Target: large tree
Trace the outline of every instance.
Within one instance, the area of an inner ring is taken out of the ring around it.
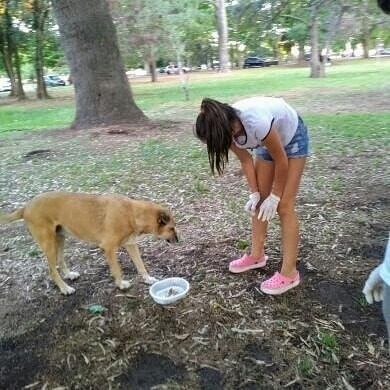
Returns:
[[[159,49],[167,40],[169,32],[164,32],[164,26],[165,2],[159,1],[157,5],[156,0],[117,0],[112,2],[113,17],[116,22],[122,52],[125,58],[134,54],[135,52],[141,56],[147,67],[150,72],[152,82],[157,81],[156,63]]]
[[[16,18],[23,22],[23,27],[26,27],[32,32],[28,41],[25,45],[27,49],[24,54],[24,56],[29,62],[34,64],[36,84],[37,84],[36,93],[38,99],[44,99],[49,98],[44,80],[44,48],[47,37],[47,29],[46,27],[49,16],[49,11],[50,5],[49,0],[24,0],[19,14]]]
[[[228,38],[228,25],[227,21],[225,1],[223,0],[215,0],[216,12],[217,24],[218,34],[219,56],[219,66],[221,72],[225,72],[229,70],[229,61]]]
[[[333,1],[327,0],[303,0],[307,5],[309,16],[310,45],[311,47],[311,58],[310,62],[311,68],[310,77],[314,78],[323,77],[325,76],[325,67],[329,51],[340,25],[342,16],[347,7],[342,0],[337,0]],[[325,51],[324,55],[321,53]]]
[[[388,29],[390,25],[388,16],[382,13],[380,9],[378,8],[376,0],[353,0],[356,23],[355,27],[357,31],[357,36],[358,40],[362,42],[363,48],[363,52],[364,58],[369,58],[369,52],[371,44],[373,32],[382,26]]]
[[[150,71],[153,81],[157,80],[156,67],[157,60],[162,57],[168,62],[177,62],[177,65],[184,60],[185,51],[188,41],[187,36],[191,28],[197,25],[198,18],[200,14],[198,1],[190,0],[183,0],[179,6],[176,0],[117,0],[112,1],[113,11],[113,17],[117,24],[122,53],[128,58],[135,53],[140,54]]]
[[[82,128],[100,125],[107,125],[128,122],[132,123],[143,121],[147,118],[135,104],[119,50],[116,32],[106,0],[52,0],[53,8],[59,27],[62,42],[74,82],[76,95],[76,116],[73,124],[73,128]]]
[[[20,101],[26,98],[23,86],[21,68],[22,63],[20,53],[21,44],[27,34],[22,32],[19,25],[22,22],[20,16],[20,8],[21,2],[18,0],[0,0],[0,32],[1,36],[0,41],[0,47],[2,54],[4,65],[12,86],[12,90],[11,95],[16,96]]]
[[[16,83],[16,79],[14,71],[13,61],[11,49],[9,43],[9,37],[6,24],[4,22],[4,14],[0,14],[0,51],[4,69],[7,74],[11,84],[11,95],[16,96],[16,90],[17,92]],[[0,12],[2,11],[0,8]]]
[[[35,68],[37,84],[37,91],[36,91],[38,99],[45,99],[49,97],[47,92],[46,85],[44,79],[44,52],[45,30],[45,26],[48,18],[49,12],[49,4],[48,0],[32,0],[32,9],[33,21],[32,26],[35,33]]]

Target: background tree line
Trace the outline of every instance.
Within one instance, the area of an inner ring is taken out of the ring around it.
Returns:
[[[218,61],[221,72],[229,69],[229,65],[238,67],[245,55],[273,56],[281,60],[287,58],[293,45],[299,46],[299,62],[304,63],[305,46],[311,46],[311,77],[324,76],[324,61],[319,61],[320,53],[340,50],[349,41],[353,48],[359,43],[363,44],[365,58],[378,37],[386,46],[390,45],[390,19],[378,8],[376,0],[238,0],[184,0],[180,2],[172,0],[107,0],[117,32],[119,44],[126,69],[148,66],[153,82],[157,77],[156,69],[170,62],[195,66],[202,64],[212,65]],[[0,74],[6,75],[12,83],[12,94],[20,99],[25,99],[22,80],[31,78],[36,84],[37,97],[41,99],[48,97],[43,77],[49,68],[64,73],[69,72],[59,37],[59,32],[53,13],[50,0],[0,0]]]

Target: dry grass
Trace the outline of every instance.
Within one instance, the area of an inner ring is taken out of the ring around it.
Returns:
[[[99,249],[71,240],[66,244],[66,254],[72,267],[82,275],[74,284],[76,295],[63,297],[49,280],[44,258],[21,223],[0,227],[0,388],[52,389],[61,386],[70,389],[150,389],[387,389],[390,385],[384,326],[379,307],[366,305],[361,294],[362,284],[369,270],[381,260],[389,223],[387,182],[389,158],[383,145],[386,131],[366,139],[343,130],[343,118],[340,114],[338,132],[312,119],[313,154],[306,171],[298,201],[302,230],[299,267],[304,279],[300,287],[281,297],[263,296],[258,289],[259,282],[278,269],[280,260],[279,225],[275,220],[270,228],[267,250],[271,260],[265,270],[234,276],[227,271],[228,262],[247,247],[250,234],[249,220],[242,210],[247,192],[237,162],[232,162],[226,175],[218,179],[210,177],[204,148],[192,137],[192,124],[188,121],[159,123],[143,129],[96,129],[81,132],[59,131],[14,135],[0,141],[0,208],[10,211],[41,191],[60,190],[99,192],[116,192],[139,198],[147,198],[169,205],[174,211],[182,237],[181,244],[172,246],[146,238],[140,243],[145,261],[152,275],[160,277],[183,276],[192,284],[189,296],[174,307],[162,307],[153,303],[146,287],[135,276],[135,270],[124,252],[120,254],[125,274],[134,279],[130,291],[122,292],[115,289]],[[102,305],[107,310],[93,314],[87,308],[94,304]],[[310,107],[311,97],[296,95],[305,107]],[[348,125],[360,131],[359,121]],[[38,148],[47,152],[29,155]]]

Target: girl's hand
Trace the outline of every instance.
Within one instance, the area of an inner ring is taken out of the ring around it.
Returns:
[[[260,194],[259,192],[255,192],[249,195],[249,199],[245,206],[245,210],[253,216],[255,215],[256,208],[258,204],[260,201]]]
[[[264,201],[261,205],[259,210],[258,219],[262,221],[262,222],[269,221],[275,216],[279,202],[280,202],[280,197],[272,193],[264,200]]]

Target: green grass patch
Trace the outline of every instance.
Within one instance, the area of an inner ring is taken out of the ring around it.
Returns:
[[[388,144],[390,140],[390,112],[383,112],[379,113],[370,113],[324,114],[315,114],[305,115],[304,121],[318,133],[331,136],[335,138],[366,139],[370,139],[383,140],[384,144]],[[331,142],[332,138],[328,140]]]
[[[194,186],[195,191],[199,194],[204,194],[210,192],[210,190],[208,186],[203,182],[199,180],[196,180]]]
[[[328,350],[332,351],[336,351],[338,348],[338,342],[336,336],[333,334],[325,332],[320,332],[320,333],[318,336],[319,342]]]
[[[29,256],[32,257],[39,257],[39,256],[41,252],[37,249],[36,248],[32,249],[29,253]]]
[[[317,337],[317,343],[321,350],[321,354],[324,359],[329,362],[339,364],[339,359],[337,355],[340,349],[339,343],[336,335],[327,331],[320,331]]]
[[[237,249],[242,250],[246,250],[250,245],[249,241],[247,240],[241,239],[237,241],[236,245]]]
[[[326,94],[326,89],[339,89],[366,91],[384,87],[390,87],[390,81],[385,79],[384,74],[390,73],[390,60],[379,60],[359,61],[344,63],[327,68],[327,74],[326,78],[314,79],[309,78],[309,68],[283,67],[276,67],[241,70],[234,71],[227,75],[214,74],[204,79],[192,80],[191,74],[189,81],[190,99],[198,104],[201,99],[206,96],[230,102],[241,97],[268,94],[274,94],[302,89],[311,89],[319,93]],[[140,85],[134,84],[133,88],[137,103],[143,109],[147,111],[156,107],[186,106],[184,95],[179,82],[175,83],[146,84]]]
[[[177,114],[184,110],[195,113],[202,98],[207,96],[229,102],[248,96],[261,95],[276,95],[291,92],[308,99],[308,93],[313,96],[320,94],[325,97],[327,92],[345,94],[354,91],[372,91],[381,88],[390,88],[390,81],[383,76],[390,73],[390,61],[386,59],[377,60],[352,61],[328,67],[326,79],[309,79],[309,68],[283,67],[275,67],[234,71],[226,75],[216,73],[210,74],[193,73],[189,75],[190,101],[186,103],[180,82],[176,79],[159,83],[132,83],[132,88],[136,102],[145,113],[155,117],[167,115],[167,113]],[[49,128],[58,128],[70,126],[75,114],[72,88],[65,87],[51,92],[54,98],[41,103],[34,100],[0,106],[0,136],[19,131],[31,131]],[[331,129],[349,136],[364,137],[370,128],[370,137],[385,133],[390,118],[385,114],[355,114],[343,117],[343,125],[340,131],[340,119],[338,115],[327,115],[325,106],[325,115],[310,116],[309,120],[317,126]]]
[[[298,362],[297,367],[298,372],[301,377],[310,377],[313,373],[313,371],[315,367],[314,363],[311,357],[307,356],[304,356],[299,358]]]
[[[28,131],[41,130],[47,128],[61,128],[70,125],[74,115],[74,106],[56,107],[57,106],[43,108],[37,107],[31,108],[27,106],[20,106],[16,104],[14,105],[10,105],[0,108],[0,135],[20,131]]]

